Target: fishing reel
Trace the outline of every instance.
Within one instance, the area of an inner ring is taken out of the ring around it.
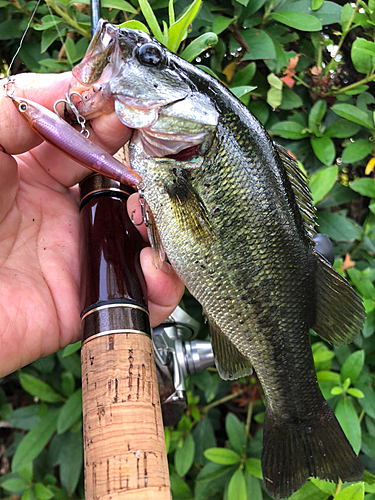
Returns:
[[[175,425],[180,419],[183,411],[186,407],[186,377],[214,365],[214,356],[210,341],[194,340],[199,330],[199,323],[178,306],[166,321],[152,330],[152,338],[154,347],[156,368],[163,415],[164,425]]]

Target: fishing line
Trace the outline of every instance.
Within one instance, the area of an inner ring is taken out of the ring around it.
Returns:
[[[37,0],[37,2],[34,8],[25,30],[20,40],[20,43],[8,67],[7,73],[6,76],[9,84],[11,81],[10,71],[13,65],[15,60],[19,53],[22,47],[24,39],[30,26],[37,9],[38,8],[41,1],[42,0]]]

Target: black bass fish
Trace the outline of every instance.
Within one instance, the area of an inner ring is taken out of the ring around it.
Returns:
[[[289,496],[312,476],[335,481],[356,481],[362,478],[363,468],[318,387],[309,340],[309,329],[313,328],[324,339],[337,345],[348,343],[356,337],[363,327],[364,311],[361,301],[345,279],[316,251],[314,241],[314,210],[309,189],[293,158],[281,147],[274,144],[263,127],[242,103],[217,81],[172,53],[144,32],[117,28],[102,20],[86,57],[72,72],[78,80],[92,90],[92,100],[87,98],[88,110],[96,109],[95,103],[112,99],[120,121],[135,130],[129,148],[130,165],[142,178],[141,192],[151,209],[162,245],[172,265],[191,293],[201,304],[208,319],[217,369],[223,379],[233,379],[249,374],[254,369],[262,385],[266,399],[262,469],[267,490],[275,499]]]

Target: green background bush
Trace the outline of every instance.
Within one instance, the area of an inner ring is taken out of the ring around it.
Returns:
[[[375,352],[375,183],[374,179],[375,157],[374,93],[375,85],[375,0],[353,2],[320,0],[234,0],[226,2],[207,0],[203,2],[156,0],[148,4],[146,0],[103,0],[103,17],[114,23],[151,30],[168,47],[220,79],[260,120],[274,139],[296,156],[307,173],[317,210],[318,230],[332,238],[336,256],[335,267],[348,278],[364,300],[367,316],[365,328],[352,345],[337,348],[326,344],[312,332],[311,339],[319,385],[366,469],[364,482],[341,485],[312,479],[293,495],[293,499],[325,500],[332,497],[338,500],[375,500],[375,403],[374,380]],[[82,468],[82,430],[79,343],[40,360],[1,380],[0,391],[0,497],[26,500],[75,499],[84,498]],[[173,499],[218,500],[259,500],[268,498],[261,480],[260,458],[262,446],[263,394],[255,376],[233,382],[223,382],[213,368],[189,377],[188,383],[188,406],[178,426],[165,429]],[[40,4],[12,71],[57,72],[68,70],[83,57],[90,38],[88,2],[46,0]],[[34,8],[36,1],[0,0],[1,71],[5,74]],[[193,316],[200,317],[199,306],[187,295],[182,303]],[[202,323],[201,338],[205,338],[207,331]]]

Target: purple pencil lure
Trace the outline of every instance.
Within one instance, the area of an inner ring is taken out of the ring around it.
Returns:
[[[136,189],[143,179],[132,170],[128,165],[124,165],[118,161],[96,144],[90,141],[83,135],[56,114],[39,104],[26,99],[9,96],[20,113],[34,131],[46,141],[70,158],[91,170]]]

